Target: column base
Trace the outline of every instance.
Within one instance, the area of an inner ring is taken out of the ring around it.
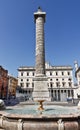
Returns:
[[[47,82],[47,77],[35,77],[34,80],[34,84],[33,97],[34,101],[39,101],[43,100],[46,101],[50,101],[51,100],[49,96],[49,94]]]

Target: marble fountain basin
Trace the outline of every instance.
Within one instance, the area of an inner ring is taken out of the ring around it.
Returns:
[[[80,109],[77,108],[77,106],[67,106],[51,105],[44,105],[44,110],[42,111],[40,111],[37,109],[38,107],[37,103],[36,105],[19,105],[12,107],[7,107],[6,110],[0,111],[0,128],[2,128],[4,130],[80,130]]]

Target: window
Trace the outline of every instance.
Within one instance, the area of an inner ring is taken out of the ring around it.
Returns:
[[[55,80],[58,81],[58,79]]]
[[[70,97],[70,90],[68,90],[68,97]]]
[[[53,86],[53,84],[51,82],[50,85],[51,89]]]
[[[63,90],[61,90],[61,93],[63,93]]]
[[[29,83],[26,83],[26,87],[29,87]]]
[[[62,75],[64,75],[64,72],[62,72]]]
[[[29,81],[29,79],[26,80]]]
[[[50,72],[50,75],[52,75],[52,72]]]
[[[56,86],[59,87],[60,87],[60,82],[56,82]]]
[[[23,81],[23,79],[20,80]]]
[[[71,81],[70,83],[69,81],[69,87],[73,86],[72,85]]]
[[[64,90],[64,93],[66,93],[66,90]]]
[[[62,84],[63,88],[65,86],[65,82],[63,82]]]
[[[29,92],[30,94],[30,89]]]
[[[24,87],[24,83],[20,83],[20,86],[23,87]]]
[[[32,83],[32,87],[34,87],[34,83]]]
[[[74,95],[74,93],[72,89],[71,92],[72,98]]]
[[[23,76],[23,72],[21,72],[21,76]]]
[[[71,81],[71,78],[67,79],[70,81]]]
[[[49,80],[52,81],[52,79]]]
[[[68,73],[69,76],[70,74],[70,72],[66,72]]]
[[[32,74],[34,77],[34,72]]]
[[[29,72],[27,72],[27,76],[29,76]]]
[[[58,75],[58,72],[56,72],[56,75]]]
[[[12,79],[10,79],[10,83],[12,83]]]
[[[57,88],[59,86],[57,82],[56,84]]]

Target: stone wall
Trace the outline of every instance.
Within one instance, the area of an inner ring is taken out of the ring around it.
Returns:
[[[0,128],[6,130],[80,130],[80,116],[78,115],[68,115],[64,116],[66,115],[58,116],[48,116],[40,115],[38,116],[34,115],[36,116],[30,115],[13,115],[7,114],[9,115],[4,114],[4,116],[0,114]]]

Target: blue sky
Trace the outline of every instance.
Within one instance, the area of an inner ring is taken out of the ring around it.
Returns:
[[[74,68],[74,60],[77,60],[80,66],[80,0],[0,0],[0,65],[1,65],[6,69],[7,69],[9,73],[15,75],[13,76],[17,76],[17,70],[19,66],[34,66],[35,64],[35,29],[34,18],[33,13],[37,11],[38,6],[41,6],[42,10],[46,12],[46,16],[45,31],[45,43],[46,57],[46,61],[48,61],[53,65],[70,65]]]

